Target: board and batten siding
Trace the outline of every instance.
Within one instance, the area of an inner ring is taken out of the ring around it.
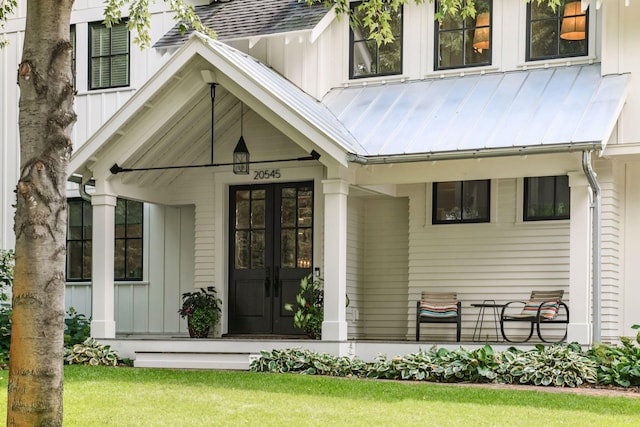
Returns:
[[[180,331],[180,320],[177,311],[179,307],[181,293],[193,288],[194,215],[194,206],[173,207],[145,204],[144,281],[116,282],[114,287],[116,332],[120,334],[133,333],[176,333]],[[66,309],[73,308],[87,317],[91,317],[91,297],[92,290],[90,282],[71,282],[66,285],[65,302]]]
[[[569,221],[545,221],[523,222],[521,204],[522,178],[493,180],[491,190],[491,222],[476,224],[446,224],[432,225],[431,210],[431,183],[408,186],[407,190],[410,196],[409,247],[409,298],[405,305],[408,313],[406,319],[409,326],[409,339],[415,336],[416,303],[423,290],[442,291],[455,291],[462,302],[462,340],[471,340],[479,310],[469,305],[491,299],[501,304],[513,300],[526,300],[532,290],[564,289],[568,301],[569,277]],[[452,325],[432,325],[422,329],[422,340],[450,339],[456,335]],[[491,341],[495,335],[485,322],[482,339]]]

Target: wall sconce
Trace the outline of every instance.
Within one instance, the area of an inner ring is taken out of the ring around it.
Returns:
[[[243,105],[241,102],[241,135],[239,140],[234,150],[233,155],[233,173],[237,175],[245,175],[250,173],[249,167],[250,159],[250,155],[246,146],[243,136]]]
[[[485,49],[489,49],[490,43],[490,13],[488,12],[477,14],[473,42],[473,48],[477,50],[480,54]]]
[[[564,10],[561,27],[560,36],[561,39],[574,41],[579,40],[585,40],[586,31],[586,11],[581,10],[581,1],[575,1],[566,4]]]

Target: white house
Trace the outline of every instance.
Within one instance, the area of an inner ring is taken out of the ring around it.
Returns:
[[[640,40],[634,21],[640,14],[640,5],[616,0],[601,2],[564,2],[557,11],[518,0],[478,0],[478,19],[434,21],[434,4],[409,4],[393,17],[394,44],[377,47],[362,28],[351,29],[346,21],[319,6],[310,8],[293,0],[231,0],[198,6],[198,13],[218,34],[218,40],[170,31],[170,17],[160,10],[154,16],[154,49],[142,52],[121,42],[123,35],[116,31],[106,34],[90,24],[99,9],[77,10],[75,25],[79,123],[70,170],[75,191],[70,199],[67,304],[92,316],[92,334],[134,358],[146,351],[253,352],[266,347],[308,345],[342,354],[420,348],[415,341],[416,302],[423,290],[455,291],[462,302],[462,341],[471,341],[479,312],[472,304],[526,299],[532,290],[562,289],[570,314],[566,340],[589,344],[631,334],[640,295],[640,195],[640,124],[633,120],[640,108],[640,88],[633,78],[640,68],[634,47]],[[11,189],[15,182],[17,89],[10,84],[20,57],[12,48],[3,52],[2,137],[3,181],[2,246],[11,247]],[[325,315],[322,342],[290,341],[297,332],[283,304],[294,300],[299,278],[311,271],[325,278]],[[215,339],[195,342],[186,339],[186,325],[177,315],[181,292],[214,284],[223,299],[223,318]],[[451,325],[429,326],[423,327],[422,342],[454,342]],[[249,174],[233,173],[233,153],[241,136],[250,154]],[[17,43],[21,37],[19,18],[4,29]],[[494,333],[484,331],[482,340],[494,341]],[[107,72],[104,63],[121,64]],[[107,40],[112,51],[101,51]]]

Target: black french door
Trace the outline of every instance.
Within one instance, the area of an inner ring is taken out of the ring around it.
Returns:
[[[300,279],[311,272],[313,263],[313,182],[235,186],[230,188],[229,245],[229,334],[274,334],[279,335],[300,334],[304,332],[293,327],[293,313],[285,310],[284,305],[288,303],[294,304]]]

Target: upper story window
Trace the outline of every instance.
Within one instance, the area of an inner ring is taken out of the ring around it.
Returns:
[[[458,223],[467,223],[490,222],[490,180],[474,180],[472,181],[461,181],[439,182],[433,184],[433,201],[432,224]]]
[[[89,68],[89,89],[98,89],[129,86],[129,64],[130,60],[129,41],[129,33],[126,23],[122,22],[111,27],[107,27],[103,24],[99,22],[89,24],[89,53],[90,57]]]
[[[524,221],[570,219],[570,192],[568,176],[563,176],[529,177],[524,180]]]
[[[115,280],[142,280],[143,272],[143,203],[122,199],[118,199],[115,211],[114,277]],[[67,245],[66,273],[68,281],[90,281],[92,276],[92,207],[90,203],[78,198],[68,200]]]
[[[588,52],[588,10],[581,11],[581,1],[558,0],[561,2],[554,12],[545,1],[539,4],[535,1],[529,2],[527,6],[527,60],[538,60],[579,56],[586,56]]]
[[[394,41],[378,46],[377,42],[370,38],[370,33],[367,27],[361,24],[365,17],[358,7],[362,2],[351,4],[357,24],[351,27],[350,36],[350,78],[358,78],[398,74],[402,73],[402,6],[394,11],[391,7],[385,6],[385,12],[390,14],[390,25]]]
[[[487,65],[491,65],[491,44],[492,0],[479,0],[475,2],[476,14],[474,18],[463,18],[459,15],[453,16],[446,14],[441,23],[436,21],[435,30],[435,50],[436,54],[435,69],[444,69]]]

